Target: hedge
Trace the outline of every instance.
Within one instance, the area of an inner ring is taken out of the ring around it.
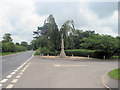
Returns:
[[[107,52],[107,53],[103,51],[99,50],[93,50],[79,49],[74,49],[70,50],[65,50],[66,55],[68,56],[72,56],[72,55],[76,56],[80,56],[87,57],[89,55],[91,57],[96,58],[103,59],[104,55],[105,56],[107,60],[108,59],[112,56],[112,53],[111,52]]]
[[[110,59],[112,55],[113,56],[114,55],[110,52],[106,52],[99,50],[94,50],[80,49],[74,49],[70,50],[65,50],[66,55],[69,56],[73,56],[71,55],[75,56],[79,56],[88,57],[89,54],[89,57],[103,59],[104,55],[105,57],[105,59]],[[55,56],[60,54],[60,51],[56,51],[54,52],[49,50],[45,47],[43,48],[41,48],[37,49],[34,55],[38,55],[42,54],[47,55],[48,54],[52,56],[54,55]]]

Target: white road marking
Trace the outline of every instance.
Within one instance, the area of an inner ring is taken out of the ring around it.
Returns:
[[[86,65],[61,65],[64,66],[88,66]]]
[[[16,72],[19,70],[14,70]]]
[[[16,73],[14,72],[10,73],[13,75]]]
[[[60,65],[53,65],[56,67],[62,66]]]
[[[16,69],[19,70],[21,68],[19,67]]]
[[[0,88],[2,85],[3,84],[0,84]]]
[[[8,75],[7,78],[11,78],[12,76],[13,75]]]
[[[11,82],[14,83],[15,83],[19,80],[17,79],[15,79]]]
[[[34,55],[34,52],[31,57],[25,62],[15,70],[13,70],[15,71],[10,74],[12,75],[8,75],[7,78],[11,78],[12,76],[13,75],[26,64]],[[13,84],[9,84],[6,88],[12,88],[13,86]],[[0,82],[2,83],[5,83],[8,79],[4,79]],[[14,79],[12,82],[15,83],[13,82],[17,82],[18,79]],[[24,70],[31,64],[30,62],[26,67],[25,69],[24,67]],[[16,76],[16,78],[20,78],[20,76]],[[24,73],[21,72],[20,74],[22,75]],[[3,85],[1,84],[0,84],[1,87]],[[4,62],[2,61],[0,61],[0,62]],[[8,60],[3,60],[6,61]]]
[[[13,84],[9,84],[6,88],[12,88],[13,86]]]
[[[20,76],[16,76],[17,79],[21,77]]]
[[[57,64],[53,66],[56,67],[68,67],[73,66],[71,67],[78,66],[89,66],[87,65],[61,65]]]
[[[22,70],[23,73],[25,70]]]
[[[26,63],[23,63],[24,66]]]
[[[2,83],[5,83],[8,79],[4,79],[0,82]]]

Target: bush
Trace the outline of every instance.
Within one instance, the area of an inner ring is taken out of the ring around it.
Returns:
[[[107,60],[108,59],[113,55],[111,53],[107,53],[103,51],[99,50],[93,50],[79,49],[74,49],[70,50],[65,50],[66,55],[68,56],[72,56],[72,55],[76,56],[80,56],[87,57],[89,55],[91,57],[96,58],[103,59],[103,58],[105,55]]]
[[[120,56],[112,56],[111,59],[120,59]]]
[[[34,55],[38,55],[42,54],[47,55],[48,54],[52,56],[54,55],[55,57],[59,52],[58,51],[52,52],[54,51],[50,51],[48,48],[44,47],[44,48],[39,47],[39,49],[37,49],[35,53],[34,54]]]
[[[95,51],[94,50],[90,50],[80,49],[74,49],[70,50],[65,50],[66,55],[69,56],[73,55],[76,56],[82,56],[87,57],[89,54],[89,56],[93,56],[93,55]]]
[[[26,51],[28,49],[26,47],[22,46],[16,46],[16,51]]]
[[[7,43],[2,43],[2,53],[7,52],[12,52],[25,51],[27,50],[27,48],[23,46],[18,46],[11,42],[5,42]]]

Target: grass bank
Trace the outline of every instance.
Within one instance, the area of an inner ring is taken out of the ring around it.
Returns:
[[[119,80],[120,80],[120,68],[116,69],[115,69],[109,72],[109,76],[114,79]]]

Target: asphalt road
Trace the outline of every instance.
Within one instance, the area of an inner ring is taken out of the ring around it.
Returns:
[[[3,56],[2,57],[2,61],[0,61],[0,62],[2,65],[2,74],[1,72],[0,77],[2,77],[2,79],[3,79],[12,72],[14,71],[12,70],[14,70],[19,66],[21,65],[31,57],[34,52],[35,51],[25,51],[27,52],[23,52],[15,54],[14,54]]]
[[[3,86],[5,87],[20,88],[104,88],[104,87],[101,82],[101,77],[108,71],[109,71],[118,67],[118,63],[117,61],[113,61],[107,60],[106,61],[102,60],[90,59],[92,60],[84,59],[76,60],[72,60],[50,59],[44,59],[39,57],[41,56],[35,56],[20,70],[7,82],[11,82]],[[18,78],[16,80],[16,76],[20,78]]]

